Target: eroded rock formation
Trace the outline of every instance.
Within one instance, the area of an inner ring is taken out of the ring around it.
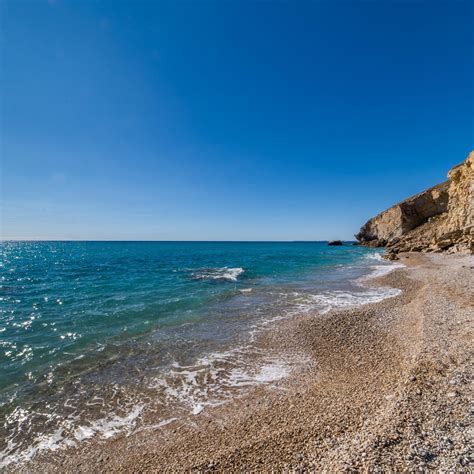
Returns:
[[[392,257],[398,252],[413,251],[439,252],[444,251],[452,252],[467,251],[474,253],[474,154],[472,151],[463,163],[451,169],[448,174],[448,180],[401,202],[395,205],[371,219],[362,227],[356,237],[361,245],[378,247],[385,246]]]

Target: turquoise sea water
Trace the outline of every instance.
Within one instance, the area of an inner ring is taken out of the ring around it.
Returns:
[[[256,331],[271,320],[305,311],[342,307],[378,300],[394,294],[394,290],[375,288],[360,283],[362,277],[388,269],[390,264],[380,260],[378,251],[354,246],[330,247],[324,243],[172,242],[4,242],[1,247],[0,344],[0,460],[4,465],[29,458],[46,449],[56,449],[96,437],[107,438],[123,430],[144,425],[151,407],[163,414],[154,419],[172,419],[182,413],[197,413],[218,397],[219,390],[227,383],[227,389],[260,381],[267,382],[284,375],[288,369],[279,364],[267,361],[257,369],[245,369],[245,353]]]

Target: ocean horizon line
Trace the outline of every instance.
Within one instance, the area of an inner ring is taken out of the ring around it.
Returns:
[[[139,239],[135,240],[103,239],[104,240],[98,239],[0,239],[0,243],[15,242],[94,242],[98,242],[137,243],[149,243],[153,242],[162,243],[320,243],[329,242],[336,239],[306,240],[145,240]],[[344,243],[352,243],[357,241],[354,239],[350,240],[338,239],[339,240]]]

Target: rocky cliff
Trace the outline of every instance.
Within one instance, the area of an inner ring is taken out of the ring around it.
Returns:
[[[397,253],[404,251],[448,252],[469,251],[474,254],[474,153],[472,151],[463,163],[451,169],[448,174],[448,180],[401,202],[395,205],[371,219],[362,227],[356,237],[361,245],[372,246],[385,246],[392,257]]]

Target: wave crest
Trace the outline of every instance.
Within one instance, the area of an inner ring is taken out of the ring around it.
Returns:
[[[246,270],[240,267],[231,268],[227,267],[222,267],[220,268],[205,268],[193,271],[191,274],[192,278],[198,280],[214,280],[237,281],[238,277]]]

